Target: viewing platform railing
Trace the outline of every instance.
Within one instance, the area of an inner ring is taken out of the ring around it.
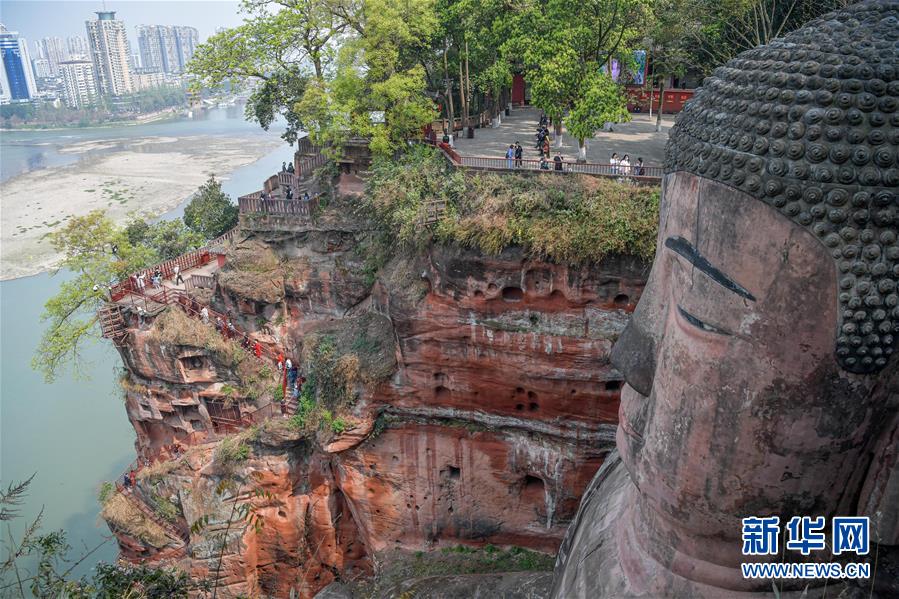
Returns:
[[[232,240],[238,228],[234,228],[222,235],[210,241],[202,248],[179,256],[133,273],[125,280],[112,286],[109,291],[112,302],[117,302],[129,293],[138,292],[136,278],[142,273],[146,275],[147,280],[146,285],[150,285],[149,278],[157,268],[165,279],[174,277],[174,266],[178,266],[186,281],[187,270],[208,264],[216,254],[208,249]]]
[[[436,145],[454,166],[468,169],[507,172],[529,171],[563,173],[575,173],[612,178],[628,179],[638,183],[659,184],[665,171],[662,167],[644,165],[640,167],[633,165],[626,166],[586,162],[566,161],[556,162],[550,159],[544,161],[532,159],[512,159],[496,157],[470,156],[463,156],[445,142],[438,142]]]
[[[243,196],[238,199],[239,211],[242,214],[263,214],[293,216],[300,216],[306,218],[311,217],[312,213],[318,202],[318,196],[314,196],[308,200],[300,199],[283,200],[275,199],[268,199],[264,200],[259,197],[252,197],[256,194]]]

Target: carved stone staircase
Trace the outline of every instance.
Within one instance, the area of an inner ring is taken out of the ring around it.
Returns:
[[[127,337],[128,334],[127,327],[119,305],[113,304],[106,304],[97,311],[102,333],[102,337],[110,339],[117,345],[122,345]]]
[[[189,534],[182,531],[164,519],[158,514],[139,497],[136,495],[131,487],[125,487],[121,489],[122,495],[126,497],[136,508],[152,521],[158,525],[173,539],[180,541],[181,546],[187,545],[189,541]]]

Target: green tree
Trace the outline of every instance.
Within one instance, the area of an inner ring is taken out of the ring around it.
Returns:
[[[170,221],[161,221],[151,225],[144,243],[155,253],[159,260],[169,260],[196,249],[202,246],[206,240],[202,235],[189,229],[182,220],[172,220]]]
[[[586,149],[585,140],[592,137],[607,122],[617,122],[631,120],[626,107],[626,99],[619,85],[614,82],[608,74],[602,73],[595,73],[583,81],[574,105],[565,121],[568,130],[579,142],[579,152],[578,161],[586,162]]]
[[[208,181],[201,186],[191,199],[184,211],[183,220],[188,229],[200,235],[206,240],[215,238],[225,233],[237,225],[239,213],[238,208],[231,201],[228,195],[222,191],[221,182],[211,176]]]
[[[626,61],[632,50],[641,44],[651,17],[649,0],[589,0],[573,3],[562,0],[549,0],[538,7],[527,19],[528,26],[521,28],[520,38],[506,43],[506,55],[510,60],[515,56],[522,56],[525,75],[531,85],[531,101],[553,119],[557,145],[561,145],[561,132],[562,115],[584,100],[583,95],[591,92],[593,86],[584,84],[601,68],[610,66],[612,58]]]
[[[218,89],[225,84],[249,86],[252,90],[246,106],[246,116],[267,130],[280,114],[288,121],[283,137],[290,143],[295,142],[300,131],[305,129],[302,119],[292,108],[301,99],[310,78],[323,79],[333,57],[333,41],[346,27],[346,20],[331,9],[337,5],[327,0],[243,0],[241,8],[245,20],[240,26],[219,32],[199,46],[187,69],[198,78],[197,85]]]
[[[80,349],[86,340],[98,337],[96,311],[108,297],[108,286],[128,276],[132,272],[152,264],[158,257],[152,248],[142,244],[132,245],[123,231],[117,228],[102,211],[94,211],[86,215],[71,219],[64,228],[49,237],[54,249],[63,255],[61,268],[71,272],[74,277],[61,283],[59,292],[46,302],[42,320],[48,323],[32,360],[32,367],[43,374],[46,380],[51,381],[64,366],[70,365],[78,374],[81,362]]]

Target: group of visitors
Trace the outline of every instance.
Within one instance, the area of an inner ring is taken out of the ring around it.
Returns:
[[[295,168],[293,162],[288,163],[282,161],[282,165],[281,170],[283,172],[293,173],[295,172]]]
[[[625,154],[619,159],[617,152],[613,152],[610,159],[610,170],[612,175],[631,176],[644,176],[646,170],[642,158],[638,156],[636,163],[631,165],[629,154]]]
[[[133,288],[142,294],[148,285],[146,280],[149,273],[150,283],[154,289],[158,289],[162,287],[162,283],[164,278],[164,274],[158,265],[151,271],[141,271],[132,275],[131,278],[133,282]],[[174,284],[185,284],[185,280],[182,275],[180,266],[176,264],[172,267],[171,279]]]
[[[289,200],[294,200],[294,191],[292,186],[286,186],[284,193],[284,199]],[[270,193],[264,190],[261,193],[260,198],[263,202],[277,199]],[[304,201],[308,201],[311,199],[308,191],[304,191],[303,195],[301,199]]]
[[[540,170],[550,170],[563,171],[564,160],[560,152],[556,152],[555,156],[552,157],[552,166],[550,162],[550,151],[548,145],[548,141],[544,140],[547,146],[542,150],[541,149],[539,167]],[[522,168],[523,162],[523,149],[519,141],[514,144],[510,144],[505,155],[507,169],[513,169]]]
[[[523,149],[519,141],[514,144],[510,144],[506,152],[507,166],[510,169],[522,166],[523,153]]]

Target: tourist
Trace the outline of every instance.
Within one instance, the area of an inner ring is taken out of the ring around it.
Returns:
[[[282,172],[286,172],[287,170],[287,168],[286,161],[282,161],[281,173]]]
[[[307,202],[311,199],[310,198],[308,191],[305,191],[303,195],[303,200]]]
[[[541,155],[540,160],[540,164],[539,168],[542,170],[550,170],[549,162],[547,160],[545,156]]]
[[[283,353],[279,352],[277,358],[277,365],[279,373],[283,372],[284,364],[284,358]]]
[[[220,334],[225,335],[225,327],[224,322],[220,316],[216,316],[216,329]]]
[[[293,198],[293,191],[292,187],[287,186],[285,193],[285,199],[290,200],[294,199]]]
[[[137,275],[136,279],[137,285],[137,289],[142,293],[145,288],[145,279],[146,273],[142,271]]]
[[[146,312],[142,306],[137,306],[138,323],[140,328],[144,327],[145,322],[145,318]]]
[[[515,165],[519,169],[522,165],[523,149],[520,142],[516,141],[515,148],[514,147]]]
[[[230,318],[227,322],[227,328],[228,332],[227,334],[227,338],[230,339],[234,337],[236,333],[236,330],[234,325]]]
[[[548,157],[550,156],[550,144],[548,135],[544,138],[543,145],[543,154]]]
[[[554,165],[554,170],[559,171],[563,171],[563,160],[561,155],[558,151],[553,159]]]
[[[202,319],[204,324],[209,324],[209,313],[208,309],[205,305],[201,310],[200,312],[201,318]]]
[[[118,251],[118,246],[116,243],[112,243],[111,247],[111,251],[113,255],[117,255]]]
[[[613,152],[610,159],[610,173],[613,175],[617,175],[619,171],[618,172],[619,159],[617,153]]]
[[[291,173],[291,174],[295,173],[295,170],[293,162],[292,162],[287,165],[287,172]]]
[[[131,469],[128,475],[129,479],[129,482],[131,487],[135,486],[136,482],[136,471],[133,469]]]
[[[634,175],[639,176],[645,176],[645,170],[644,163],[642,157],[638,157],[637,161],[634,167]]]
[[[181,274],[179,265],[175,264],[173,268],[173,276],[175,284],[184,284],[184,280]]]
[[[153,283],[155,288],[161,287],[162,283],[162,273],[159,267],[157,266],[154,271],[152,278]]]
[[[514,165],[513,163],[515,154],[515,150],[514,145],[510,144],[506,152],[506,160],[507,168],[511,170]]]
[[[619,162],[619,173],[625,176],[627,176],[631,174],[629,155],[625,154]]]
[[[288,385],[292,390],[295,385],[298,374],[298,369],[295,365],[294,366],[289,358],[286,362],[287,374],[287,381]]]
[[[254,353],[257,358],[261,358],[262,354],[262,347],[261,345],[257,340],[254,345],[253,350]]]
[[[126,489],[130,488],[131,480],[129,473],[125,473],[123,476],[123,487]]]

